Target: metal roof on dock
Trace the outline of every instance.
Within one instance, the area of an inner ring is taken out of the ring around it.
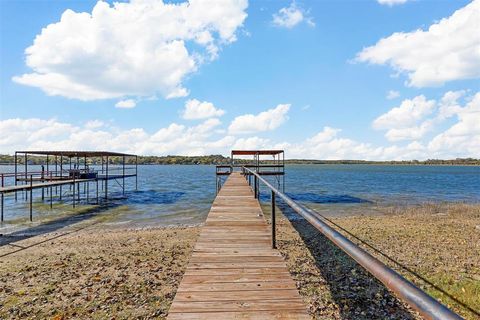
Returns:
[[[121,153],[117,152],[105,151],[35,151],[37,150],[30,151],[16,151],[16,153],[36,155],[54,155],[59,156],[76,157],[80,157],[113,156],[136,156],[133,154]]]
[[[284,150],[232,150],[231,153],[233,155],[276,155],[280,154],[284,152]]]

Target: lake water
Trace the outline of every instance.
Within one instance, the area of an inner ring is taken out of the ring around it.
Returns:
[[[425,202],[444,202],[457,201],[473,203],[480,203],[480,167],[468,166],[402,166],[380,165],[292,165],[286,167],[285,192],[294,199],[327,215],[358,214],[375,214],[381,206],[417,204]],[[135,178],[126,179],[126,198],[122,197],[120,186],[112,180],[109,184],[112,199],[107,207],[92,211],[96,215],[109,215],[106,224],[116,225],[129,224],[135,226],[197,224],[204,221],[215,195],[215,166],[171,166],[150,165],[139,166],[138,191],[134,190]],[[10,230],[19,224],[28,225],[28,206],[20,194],[16,203],[12,194],[5,197],[5,223],[0,226],[0,233]],[[35,223],[61,216],[66,211],[71,211],[71,202],[55,203],[51,211],[47,199],[43,205],[40,201],[35,202],[34,217]],[[269,201],[268,190],[261,188],[261,200]],[[0,172],[13,172],[13,166],[0,166]],[[36,195],[35,200],[39,200],[40,191],[35,191]],[[35,166],[31,166],[31,170],[35,170]]]

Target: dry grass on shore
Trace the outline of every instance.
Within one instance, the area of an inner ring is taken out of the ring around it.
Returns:
[[[468,305],[478,312],[480,302],[480,206],[461,204],[426,204],[421,206],[384,208],[385,215],[375,216],[358,216],[335,218],[334,222],[395,260],[403,266],[413,271],[442,290],[441,292],[370,248],[363,245],[367,250],[404,275],[467,319],[477,319],[479,315],[468,310]],[[308,301],[312,314],[319,319],[413,319],[419,316],[412,313],[377,281],[370,276],[351,259],[335,247],[305,220],[290,221],[281,218],[279,225],[279,248],[285,257],[303,296]],[[355,242],[359,243],[358,239],[350,238]],[[458,301],[452,300],[449,296],[455,297]]]
[[[57,234],[46,234],[0,247],[0,315],[0,319],[78,319],[127,319],[162,318],[167,312],[184,271],[198,233],[198,228],[165,228],[148,230],[110,230],[88,229],[56,238]],[[12,254],[7,253],[33,245],[46,240],[48,241]]]

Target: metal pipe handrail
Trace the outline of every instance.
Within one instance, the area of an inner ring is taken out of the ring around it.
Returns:
[[[442,304],[395,271],[387,266],[369,253],[361,248],[337,231],[328,225],[326,219],[314,211],[296,202],[273,186],[254,171],[244,167],[243,171],[249,171],[257,179],[265,184],[271,191],[277,195],[296,212],[308,221],[319,231],[380,281],[388,288],[397,294],[401,299],[427,319],[444,320],[459,320],[463,318]],[[259,188],[256,180],[254,193],[257,194]]]

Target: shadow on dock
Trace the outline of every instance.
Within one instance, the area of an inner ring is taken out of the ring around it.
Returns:
[[[299,234],[315,261],[316,266],[329,288],[332,298],[338,306],[341,319],[415,319],[411,312],[379,281],[360,266],[351,258],[336,246],[307,221],[300,217],[289,207],[279,200],[277,204],[284,215]]]

